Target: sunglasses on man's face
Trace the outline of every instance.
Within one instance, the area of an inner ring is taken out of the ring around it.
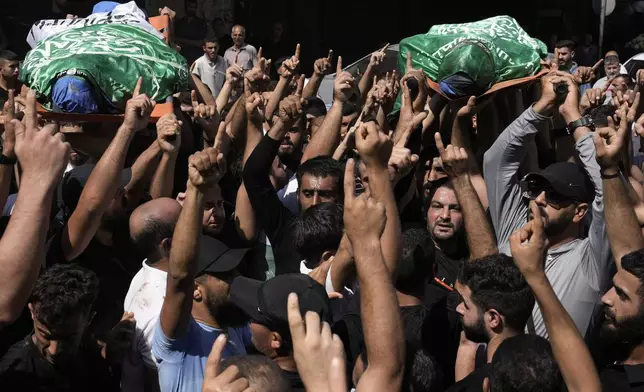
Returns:
[[[542,192],[545,192],[546,203],[557,209],[567,207],[575,202],[575,199],[563,195],[554,190],[549,184],[536,180],[528,180],[522,179],[520,184],[524,197],[531,200],[535,200]]]

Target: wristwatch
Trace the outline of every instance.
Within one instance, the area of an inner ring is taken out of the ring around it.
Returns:
[[[568,135],[572,135],[577,128],[582,127],[589,127],[592,131],[595,128],[593,120],[588,116],[582,116],[581,118],[575,121],[570,122],[567,126],[566,128]]]

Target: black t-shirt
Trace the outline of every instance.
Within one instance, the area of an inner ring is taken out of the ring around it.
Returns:
[[[119,391],[119,379],[111,373],[108,363],[101,356],[98,347],[87,344],[83,345],[74,361],[63,369],[52,365],[45,359],[33,342],[31,333],[23,340],[13,345],[0,361],[0,387],[3,391],[56,392]]]
[[[258,226],[263,229],[270,241],[275,259],[275,271],[276,275],[288,273],[300,273],[301,255],[297,252],[294,239],[294,226],[296,222],[297,216],[282,204],[277,195],[277,191],[273,187],[269,177],[269,171],[279,148],[281,142],[273,139],[267,134],[261,140],[246,162],[243,173],[243,178],[249,199],[253,207]]]
[[[115,246],[111,247],[102,244],[94,237],[83,253],[73,260],[66,260],[62,250],[62,243],[63,227],[55,232],[54,236],[49,240],[46,261],[48,267],[58,263],[74,262],[83,267],[93,271],[99,279],[99,293],[94,306],[96,314],[87,330],[94,336],[100,338],[119,322],[123,314],[123,304],[132,279],[141,268],[141,261],[126,240],[115,240]]]
[[[482,387],[484,379],[489,376],[491,368],[491,364],[485,364],[479,368],[475,370],[466,377],[446,390],[446,392],[461,392],[474,391],[478,392],[482,391]]]
[[[619,392],[625,391],[634,392],[644,392],[644,364],[634,365],[613,364],[606,367],[600,372],[600,379],[604,391]]]
[[[424,303],[429,306],[447,297],[447,308],[454,312],[460,300],[458,293],[454,288],[462,261],[467,257],[465,256],[456,256],[459,258],[452,258],[436,247],[434,270],[434,277],[427,282],[425,289]]]

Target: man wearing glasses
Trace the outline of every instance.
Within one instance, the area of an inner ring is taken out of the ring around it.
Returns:
[[[550,74],[542,78],[542,95],[539,101],[529,108],[505,129],[485,155],[484,162],[484,173],[488,196],[490,213],[497,238],[499,251],[510,255],[509,238],[512,233],[530,220],[529,203],[535,203],[541,210],[548,239],[547,253],[544,262],[544,270],[558,297],[583,336],[594,325],[593,317],[600,308],[602,294],[608,288],[611,256],[605,225],[601,177],[589,123],[578,113],[579,89],[568,76]],[[524,176],[517,173],[538,131],[548,131],[549,120],[558,108],[568,127],[568,132],[574,139],[580,163],[566,162],[556,163],[540,171],[536,170]],[[540,309],[536,305],[527,325],[528,332],[548,337]],[[569,83],[569,93],[561,105],[552,85],[560,82]]]

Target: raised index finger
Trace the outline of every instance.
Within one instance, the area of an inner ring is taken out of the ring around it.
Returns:
[[[133,97],[139,96],[141,88],[142,84],[142,77],[139,77],[137,81],[136,85],[133,92]]]
[[[205,371],[206,371],[205,379],[213,379],[219,375],[220,371],[220,366],[222,354],[226,344],[226,335],[222,334],[217,337],[212,347],[211,352],[208,357]]]
[[[604,60],[605,59],[600,59],[592,68],[593,73],[596,73],[601,65],[603,64]]]
[[[191,100],[193,108],[195,109],[197,108],[199,104],[197,95],[195,90],[192,90],[191,93]]]
[[[347,160],[345,168],[344,183],[345,206],[349,204],[354,199],[355,185],[355,162],[352,158]]]
[[[538,206],[536,202],[531,202],[530,206],[533,218],[532,228],[533,234],[538,235],[536,236],[541,236],[544,229],[544,225],[541,210],[539,206]]]
[[[6,103],[7,107],[5,122],[6,123],[10,122],[11,120],[15,118],[15,106],[14,95],[14,91],[15,90],[11,89],[8,92],[8,98]]]
[[[38,122],[37,116],[36,101],[36,96],[34,90],[29,90],[27,96],[27,100],[26,105],[24,110],[24,114],[26,129],[27,132],[37,128]]]
[[[294,342],[303,340],[306,334],[305,330],[304,321],[301,314],[299,307],[299,302],[297,294],[292,293],[288,295],[287,306],[287,314],[290,331]]]
[[[388,49],[388,47],[391,45],[388,43],[386,43],[384,47],[379,51],[384,52]]]
[[[407,53],[406,67],[406,72],[407,72],[413,68],[412,55],[410,51],[408,52]]]
[[[337,61],[336,72],[336,77],[341,73],[343,68],[342,67],[342,56],[339,56]]]
[[[296,46],[295,52],[295,56],[298,60],[300,59],[301,47],[299,43]]]
[[[327,59],[329,62],[330,63],[332,62],[333,58],[333,50],[329,50],[328,56]]]
[[[445,155],[445,151],[444,144],[443,144],[441,136],[439,132],[436,132],[434,135],[435,143],[438,150],[440,156],[442,157]]]

